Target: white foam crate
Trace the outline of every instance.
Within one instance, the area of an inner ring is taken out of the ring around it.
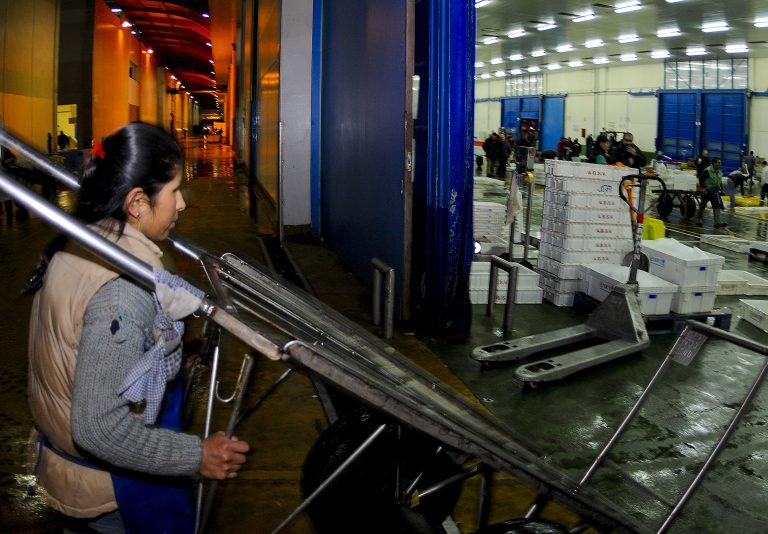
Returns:
[[[561,293],[573,293],[577,291],[581,291],[582,281],[580,278],[572,279],[565,279],[559,278],[550,273],[544,272],[540,273],[539,283],[541,288]]]
[[[713,309],[716,297],[717,291],[714,287],[707,286],[701,287],[687,287],[679,288],[677,292],[673,295],[670,310],[675,313],[681,314],[685,314],[709,312]]]
[[[768,300],[739,299],[742,305],[742,318],[751,324],[768,333]]]
[[[629,209],[626,203],[624,203],[618,195],[609,195],[589,193],[584,193],[560,191],[552,189],[546,189],[544,195],[544,202],[561,206],[569,206],[599,209],[624,209],[627,213],[627,217],[629,220]]]
[[[548,257],[540,255],[538,258],[538,268],[542,271],[553,275],[558,278],[565,279],[580,279],[582,275],[581,267],[577,264],[564,264],[558,261]]]
[[[531,288],[533,289],[517,290],[515,297],[515,304],[541,304],[543,297],[543,290],[540,288]],[[484,289],[474,289],[470,290],[470,302],[473,304],[488,304],[488,292],[487,287]],[[507,296],[505,292],[497,292],[495,300],[495,304],[505,304]]]
[[[553,217],[543,216],[541,225],[542,231],[546,230],[571,236],[587,236],[617,238],[632,239],[631,223],[628,216],[624,224],[607,224],[579,222],[562,220]]]
[[[746,295],[747,283],[745,278],[740,275],[745,271],[731,270],[722,270],[718,273],[717,280],[717,294],[722,295]]]
[[[601,236],[597,237],[579,236],[574,236],[543,230],[541,233],[541,242],[570,251],[625,252],[633,249],[633,243],[631,239],[623,238],[614,238]]]
[[[631,251],[631,248],[625,251],[573,251],[567,250],[545,243],[541,243],[538,253],[563,264],[579,264],[592,263],[613,264],[617,265],[621,264],[627,253]]]
[[[470,276],[470,289],[481,289],[488,290],[490,279],[490,262],[485,261],[475,261],[471,263]],[[518,263],[512,263],[518,267],[517,276],[517,283],[516,287],[518,291],[538,288],[539,280],[539,274],[532,270]],[[506,271],[499,269],[497,281],[497,291],[503,289],[505,292],[508,285],[508,274]]]
[[[753,296],[764,296],[768,295],[768,280],[767,280],[747,271],[742,271],[741,275],[747,281],[746,295]]]
[[[723,235],[701,235],[701,243],[706,244],[738,253],[749,253],[755,242],[731,236]]]
[[[667,189],[673,190],[690,191],[696,191],[699,182],[697,177],[694,172],[671,170],[673,171],[669,171],[668,176],[664,178]]]
[[[564,206],[560,206],[552,204],[544,204],[544,215],[560,219],[564,221],[603,224],[614,225],[612,224],[623,225],[630,224],[629,209],[604,209],[582,208],[568,205]]]
[[[572,307],[574,302],[575,293],[562,293],[547,289],[543,293],[544,299],[559,307]]]
[[[643,271],[637,271],[638,297],[641,307],[641,312],[645,315],[664,315],[670,312],[673,297],[678,290],[678,286]],[[604,300],[616,285],[626,283],[629,277],[629,267],[617,265],[592,265],[586,264],[582,266],[584,274],[583,289],[587,294],[600,301]]]
[[[637,173],[637,169],[625,167],[618,167],[588,163],[572,162],[561,160],[550,160],[544,160],[544,167],[545,173],[560,177],[585,178],[613,181],[618,183],[623,176]]]
[[[643,242],[641,248],[643,253],[649,258],[649,272],[654,275],[683,287],[716,286],[718,273],[722,270],[725,258],[693,247],[689,247],[671,238],[663,238]]]

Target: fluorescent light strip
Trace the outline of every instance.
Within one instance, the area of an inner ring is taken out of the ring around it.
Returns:
[[[475,8],[478,8],[486,6],[490,4],[491,0],[476,0],[475,3]]]
[[[633,35],[623,35],[618,38],[618,42],[623,44],[628,43],[639,41],[639,36],[635,34],[631,34]]]
[[[624,62],[635,61],[638,59],[637,55],[635,54],[622,54],[620,57],[620,61]]]
[[[708,53],[707,52],[706,48],[702,47],[690,47],[686,50],[686,54],[689,56],[694,56],[705,55]]]
[[[750,49],[745,45],[727,45],[725,48],[726,53],[748,53]]]
[[[537,27],[538,32],[539,31],[544,31],[556,28],[558,26],[554,23],[540,23]]]
[[[566,45],[561,45],[557,47],[556,46],[556,51],[560,53],[567,52],[574,50],[573,46],[570,44],[564,44]]]
[[[754,26],[758,28],[763,28],[768,27],[768,17],[763,17],[756,19],[754,23]]]
[[[527,68],[528,72],[535,73],[533,72],[538,72],[541,70],[539,66],[530,66]]]
[[[495,71],[494,74],[495,77],[502,77],[506,76],[506,75],[505,71],[501,70],[497,71]]]
[[[508,72],[513,75],[518,75],[522,74],[522,69],[518,68],[514,68],[516,69],[512,69]]]
[[[568,62],[569,67],[579,67],[583,66],[583,61],[579,60],[572,60]]]
[[[503,62],[503,59],[501,58],[493,58],[490,60],[490,64],[494,65],[499,64]]]
[[[479,61],[477,62],[475,62],[474,67],[476,68],[480,68],[485,66],[485,62]]]
[[[592,20],[596,18],[596,15],[592,12],[588,13],[586,13],[573,18],[572,21],[575,22],[582,22]]]
[[[651,53],[651,57],[654,59],[661,59],[668,58],[670,57],[670,53],[666,50],[656,50],[652,52]]]
[[[524,59],[525,56],[523,54],[517,53],[519,54],[514,54],[510,55],[508,59],[512,61],[516,61]]]
[[[479,77],[482,79],[490,79],[492,77],[490,73],[484,73]]]
[[[727,31],[730,29],[726,22],[720,22],[718,23],[709,24],[702,26],[701,30],[705,33],[710,33]]]
[[[507,35],[508,38],[512,39],[524,36],[526,34],[525,30],[521,29],[520,29],[509,32]]]
[[[661,38],[665,38],[674,37],[681,35],[681,31],[677,28],[669,28],[661,30],[661,28],[657,33],[657,37]]]
[[[594,39],[585,42],[584,45],[586,48],[592,48],[604,46],[604,42],[602,40],[598,39]]]
[[[540,57],[548,54],[547,53],[544,49],[539,49],[531,52],[531,56],[534,57]]]
[[[483,39],[482,43],[486,45],[496,43],[500,41],[501,40],[497,37],[485,37],[487,38]]]
[[[595,58],[592,60],[593,64],[605,64],[609,63],[609,59],[606,57],[602,57],[598,58]]]
[[[613,11],[618,14],[639,10],[643,7],[640,2],[634,1],[635,2],[626,3],[626,2],[616,6]]]
[[[561,68],[561,65],[558,63],[551,63],[547,66],[548,70],[557,70]]]

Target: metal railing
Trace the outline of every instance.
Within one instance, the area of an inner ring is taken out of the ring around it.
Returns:
[[[512,263],[497,256],[491,256],[490,261],[491,265],[490,270],[488,296],[488,300],[486,310],[486,316],[493,317],[493,310],[496,298],[499,269],[503,270],[509,274],[503,325],[503,330],[507,331],[511,330],[513,307],[516,295],[517,278],[519,265]]]
[[[373,267],[373,302],[372,309],[373,323],[376,327],[382,323],[382,294],[383,292],[384,323],[383,327],[384,333],[383,337],[386,339],[392,338],[393,334],[394,301],[395,289],[395,270],[377,258],[372,258],[371,263]]]

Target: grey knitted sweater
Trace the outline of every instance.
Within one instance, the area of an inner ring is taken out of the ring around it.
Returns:
[[[155,312],[154,301],[149,293],[128,280],[118,278],[101,287],[87,306],[76,366],[71,421],[72,435],[77,446],[109,464],[137,471],[161,475],[193,475],[198,472],[202,457],[202,443],[198,436],[147,426],[142,419],[131,413],[130,404],[124,397],[116,394],[122,381],[144,351],[145,338],[152,338],[152,328]]]

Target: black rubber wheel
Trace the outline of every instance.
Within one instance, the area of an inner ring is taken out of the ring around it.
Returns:
[[[685,194],[682,199],[680,210],[682,217],[687,220],[691,218],[695,215],[697,209],[697,205],[695,200],[691,194]]]
[[[425,498],[414,507],[396,501],[397,456],[401,454],[400,477],[406,487],[419,473],[424,473],[417,487],[422,489],[460,472],[461,468],[444,452],[437,453],[439,443],[425,434],[403,427],[398,437],[397,425],[393,423],[364,451],[360,457],[317,497],[306,509],[318,534],[348,532],[364,532],[372,534],[429,534],[441,532],[440,525],[453,510],[461,492],[461,484],[455,484]],[[344,416],[325,430],[308,454],[303,468],[302,489],[305,497],[309,495],[370,436],[378,426],[389,421],[384,415],[362,408]]]
[[[663,193],[660,197],[657,203],[656,208],[657,212],[660,217],[665,218],[672,212],[673,206],[673,200],[672,196],[667,193]]]

